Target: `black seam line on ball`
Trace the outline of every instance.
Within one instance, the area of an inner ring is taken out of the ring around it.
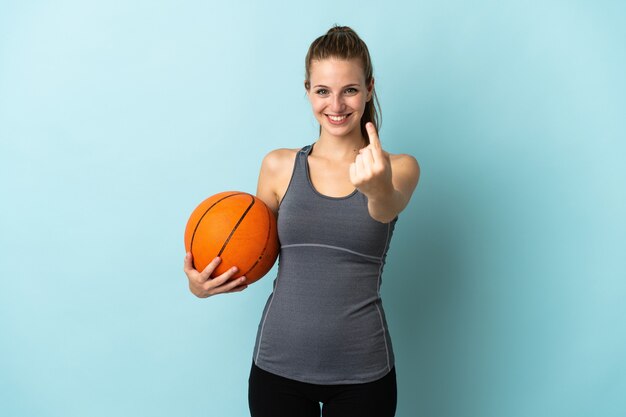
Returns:
[[[193,246],[197,230],[203,219],[212,208],[222,201],[226,199],[237,195],[245,194],[247,193],[236,192],[223,197],[214,203],[208,208],[205,211],[197,222],[194,229],[191,240],[190,245],[190,251],[193,252]],[[193,263],[194,265],[195,268],[195,259]]]
[[[221,256],[222,253],[225,249],[228,243],[235,232],[249,211],[255,203],[255,201],[254,197],[250,195],[251,199],[252,199],[250,204],[246,210],[244,212],[239,220],[233,228],[230,234],[224,243],[217,256]]]

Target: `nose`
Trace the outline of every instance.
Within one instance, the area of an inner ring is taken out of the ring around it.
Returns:
[[[333,95],[331,99],[332,100],[331,105],[331,111],[335,113],[339,113],[344,109],[345,105],[343,98],[341,94],[337,95]]]

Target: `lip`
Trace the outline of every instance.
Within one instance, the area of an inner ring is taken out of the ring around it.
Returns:
[[[348,114],[334,115],[324,114],[330,124],[339,126],[345,124],[348,120],[352,113],[346,113]],[[330,116],[338,117],[342,116],[346,116],[345,118],[339,121],[332,120]]]

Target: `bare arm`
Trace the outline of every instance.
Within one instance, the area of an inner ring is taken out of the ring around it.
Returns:
[[[193,261],[191,253],[187,253],[184,262],[184,271],[188,278],[190,291],[199,298],[206,298],[217,294],[235,292],[241,291],[247,287],[245,276],[234,280],[232,278],[237,271],[236,266],[217,277],[211,279],[211,275],[221,261],[218,257],[209,263],[204,271],[197,271],[193,266]],[[268,154],[263,160],[258,182],[257,191],[257,195],[272,211],[276,216],[278,207],[278,203],[275,192],[272,179],[275,178],[278,162],[274,151]]]
[[[368,209],[372,218],[381,222],[386,223],[392,221],[399,213],[403,211],[408,204],[419,179],[420,171],[419,165],[417,161],[413,156],[407,155],[398,155],[397,159],[392,163],[393,168],[392,175],[392,186],[391,190],[383,191],[379,194],[375,194],[368,198]]]
[[[263,159],[258,179],[256,196],[262,200],[272,211],[277,216],[279,206],[282,198],[288,186],[295,161],[295,154],[298,150],[281,148],[269,152]]]
[[[405,154],[394,156],[392,161],[391,155],[383,150],[376,129],[372,123],[368,123],[366,126],[371,144],[361,150],[350,167],[350,178],[352,183],[364,194],[368,197],[368,209],[371,217],[379,222],[387,223],[393,220],[407,205],[418,182],[420,173],[419,165],[414,157]]]

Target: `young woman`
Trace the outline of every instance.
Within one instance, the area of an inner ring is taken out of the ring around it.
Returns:
[[[319,417],[321,402],[323,417],[387,417],[396,414],[396,382],[393,351],[380,296],[381,278],[387,252],[398,215],[407,205],[418,182],[420,166],[411,155],[386,153],[378,136],[378,113],[372,66],[367,46],[351,28],[335,26],[312,43],[306,57],[305,89],[320,127],[320,137],[312,144],[296,149],[277,149],[264,156],[259,176],[257,194],[276,214],[281,248],[277,278],[261,318],[255,345],[249,383],[249,404],[252,417]],[[184,260],[191,292],[200,297],[246,289],[245,277],[230,281],[236,269],[209,280],[219,261],[218,257],[202,272],[195,271],[189,253]]]

